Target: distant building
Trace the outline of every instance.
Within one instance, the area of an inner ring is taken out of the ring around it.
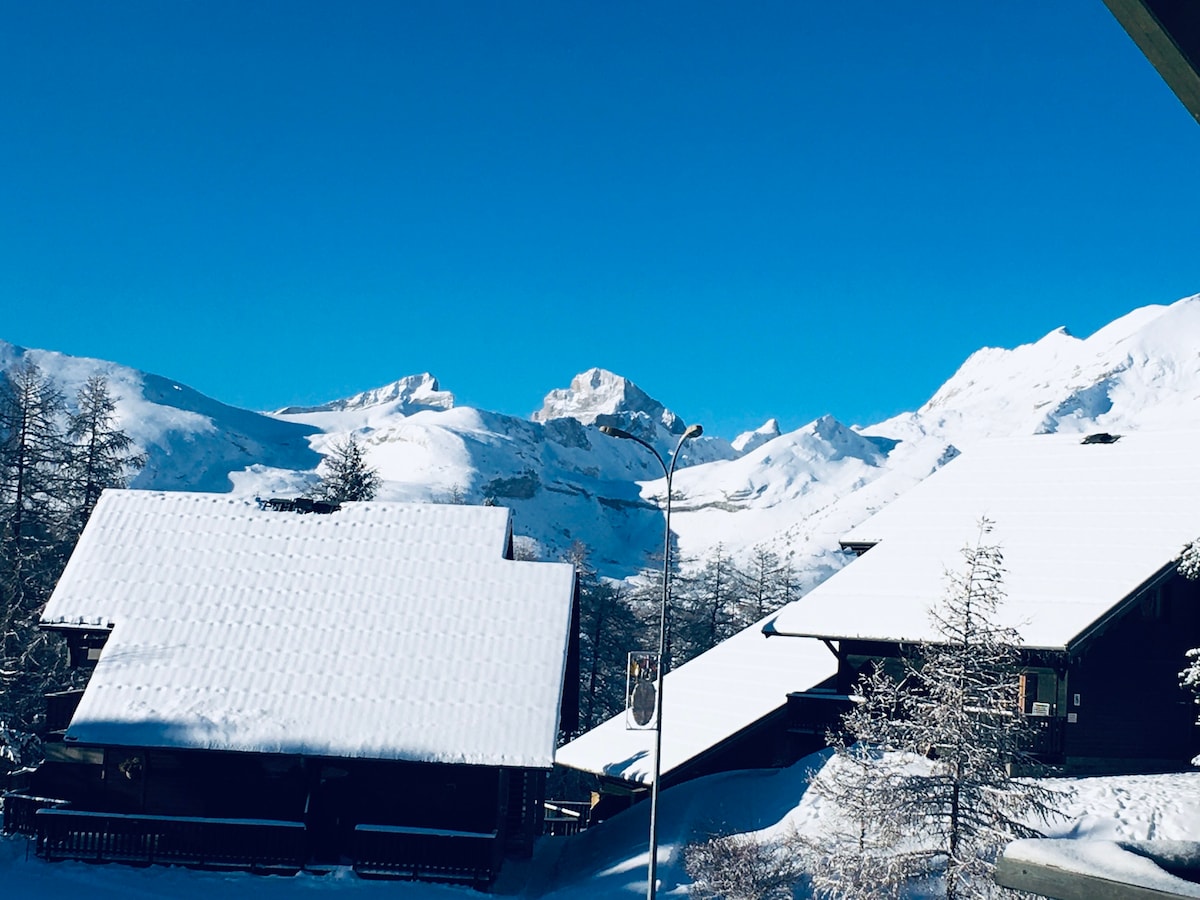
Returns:
[[[1193,698],[1178,685],[1187,649],[1200,646],[1200,585],[1177,574],[1177,560],[1185,544],[1200,535],[1200,434],[1140,432],[1119,436],[1052,435],[978,442],[844,537],[842,546],[859,557],[798,600],[667,675],[663,698],[663,786],[729,768],[786,765],[823,746],[826,731],[847,707],[855,680],[868,660],[898,656],[935,637],[927,612],[945,592],[944,573],[962,568],[961,548],[977,540],[981,516],[996,523],[988,539],[1002,546],[1007,570],[1002,620],[1018,629],[1023,641],[1022,712],[1037,721],[1039,755],[1074,772],[1132,772],[1183,767],[1200,749]],[[652,732],[627,730],[622,714],[560,748],[559,763],[598,775],[611,808],[640,797],[651,777]]]
[[[490,884],[505,856],[527,854],[541,829],[545,783],[560,728],[573,728],[577,693],[577,598],[571,565],[513,561],[510,513],[504,508],[371,502],[318,512],[206,494],[109,491],[103,495],[43,615],[43,626],[66,634],[75,663],[95,666],[85,690],[51,697],[48,718],[62,740],[48,743],[45,762],[5,804],[5,826],[35,833],[42,857],[285,869],[345,863],[364,873]]]

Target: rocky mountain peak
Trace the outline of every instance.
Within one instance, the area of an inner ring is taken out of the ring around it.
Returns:
[[[293,415],[323,412],[335,412],[366,409],[387,404],[394,404],[398,413],[406,415],[425,410],[444,410],[453,408],[455,400],[452,393],[440,389],[437,379],[429,372],[405,377],[389,384],[348,397],[313,407],[288,407],[277,411],[276,415]]]
[[[734,439],[732,445],[733,449],[739,453],[748,453],[760,446],[781,435],[779,423],[776,418],[770,418],[761,426],[755,430],[744,432]]]
[[[687,425],[682,420],[628,379],[604,369],[593,368],[573,377],[569,388],[552,390],[546,395],[542,408],[532,414],[533,421],[544,422],[562,418],[570,418],[585,424],[610,425],[628,430],[641,436],[648,426],[654,431],[661,428],[672,434],[681,434]]]

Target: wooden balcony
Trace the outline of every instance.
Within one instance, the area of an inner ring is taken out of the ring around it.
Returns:
[[[102,862],[177,864],[219,868],[242,868],[261,871],[296,871],[303,867],[308,852],[304,823],[287,821],[129,815],[42,807],[35,814],[38,855],[50,861],[67,859]]]
[[[544,804],[543,835],[550,836],[569,836],[585,831],[589,827],[592,804],[588,801],[546,800]]]
[[[398,826],[367,825],[361,824],[355,827],[353,842],[353,869],[361,875],[463,883],[484,890],[493,882],[502,861],[503,847],[497,832],[470,832]]]

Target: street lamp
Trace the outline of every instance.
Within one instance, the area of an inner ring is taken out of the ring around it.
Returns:
[[[655,696],[655,734],[651,796],[647,900],[656,900],[658,838],[657,823],[662,741],[663,689],[666,663],[665,656],[670,570],[670,524],[672,493],[672,481],[681,448],[687,440],[700,436],[703,432],[702,426],[693,423],[681,435],[668,465],[659,452],[648,442],[624,430],[606,425],[599,426],[601,432],[612,437],[636,442],[650,451],[663,469],[666,481],[666,495],[663,564],[663,579],[657,664],[657,681]]]

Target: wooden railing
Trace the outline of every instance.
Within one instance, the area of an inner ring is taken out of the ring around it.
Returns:
[[[587,801],[548,800],[543,803],[545,812],[543,824],[543,835],[552,836],[567,836],[579,833],[587,829],[590,823],[591,803]]]
[[[287,821],[127,815],[49,808],[36,811],[37,854],[48,860],[70,859],[103,862],[154,863],[290,871],[302,869],[307,853],[306,831],[303,823]]]
[[[787,696],[786,714],[788,730],[794,734],[812,735],[823,739],[827,732],[839,730],[843,714],[854,705],[848,696],[814,691],[793,693]]]
[[[1023,749],[1039,758],[1042,762],[1054,762],[1060,760],[1064,750],[1064,720],[1056,716],[1026,716],[1026,723],[1030,730],[1027,745]]]
[[[397,826],[367,825],[361,824],[355,827],[353,842],[353,868],[358,874],[465,883],[481,889],[489,886],[494,879],[502,861],[502,845],[496,831],[484,833]]]
[[[7,834],[18,833],[31,836],[36,833],[36,811],[46,808],[60,808],[67,805],[66,801],[40,797],[14,792],[3,794],[3,832]]]

